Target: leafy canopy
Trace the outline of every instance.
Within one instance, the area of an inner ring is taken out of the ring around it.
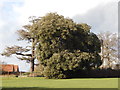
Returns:
[[[40,60],[41,63],[44,67],[44,75],[48,78],[64,78],[69,77],[66,73],[72,70],[76,71],[77,70],[82,69],[86,69],[88,70],[97,67],[101,64],[100,57],[98,53],[100,53],[100,48],[101,46],[100,41],[96,35],[94,33],[90,32],[90,26],[86,24],[79,24],[75,23],[72,19],[66,18],[63,16],[56,13],[48,13],[46,16],[42,17],[37,22],[33,24],[33,28],[34,26],[33,32],[37,33],[37,35],[36,35],[38,43],[37,44],[37,59]]]

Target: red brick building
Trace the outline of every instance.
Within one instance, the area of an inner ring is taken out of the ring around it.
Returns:
[[[6,65],[2,65],[2,73],[11,73],[9,74],[13,73],[11,74],[18,73],[19,72],[19,68],[18,65],[8,64],[4,64]]]

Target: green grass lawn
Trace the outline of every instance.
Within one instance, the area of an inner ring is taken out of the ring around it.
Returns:
[[[42,89],[47,88],[118,88],[118,78],[80,78],[76,79],[78,78],[74,79],[45,79],[41,77],[13,77],[15,78],[11,77],[3,77],[2,80],[2,88],[26,88],[25,90],[31,90],[30,88],[35,88],[39,88],[39,89],[37,89],[38,90],[40,90],[41,87],[42,88],[44,88]],[[37,90],[36,89],[32,89],[33,90],[35,90]],[[11,90],[13,89],[9,89]],[[14,89],[16,90],[18,89]]]

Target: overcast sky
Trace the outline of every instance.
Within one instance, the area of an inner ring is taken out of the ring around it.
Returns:
[[[57,13],[66,17],[72,18],[75,22],[80,23],[86,23],[92,27],[91,31],[95,33],[97,33],[105,31],[109,31],[113,33],[117,33],[118,29],[118,1],[120,0],[0,0],[0,54],[6,46],[17,45],[26,45],[24,44],[26,43],[17,41],[17,37],[16,30],[21,29],[22,26],[26,24],[28,24],[28,18],[31,16],[42,16],[50,12],[57,12]],[[0,56],[0,60],[3,61],[7,62],[9,64],[15,64],[19,65],[20,69],[20,70],[25,71],[23,70],[28,71],[29,69],[29,64],[28,64],[23,61],[18,60],[15,56],[13,56],[10,58]]]

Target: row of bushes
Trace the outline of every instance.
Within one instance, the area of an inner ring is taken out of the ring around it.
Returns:
[[[74,71],[65,72],[65,73],[68,77],[69,78],[109,78],[120,77],[120,70],[105,69],[99,69],[95,70],[88,70],[90,71],[86,70],[82,70]],[[37,72],[29,73],[31,72],[28,72],[20,74],[23,76],[34,77],[44,77],[42,73],[41,75],[41,72]],[[11,76],[9,75],[14,76],[16,76],[14,77],[21,75],[19,74],[20,75],[16,74],[18,75],[12,74],[8,75]]]
[[[89,70],[83,70],[73,71],[63,72],[66,74],[68,78],[107,78],[120,77],[120,70],[105,69],[97,69],[95,70],[91,70],[87,71]],[[41,76],[39,77],[44,77],[42,73],[40,72],[36,72],[32,73],[26,72],[28,73],[24,73],[21,75],[34,76],[39,76],[37,77]]]
[[[104,69],[100,70],[102,69],[98,69],[96,70],[88,70],[90,71],[84,70],[79,70],[75,72],[71,71],[71,74],[67,75],[70,76],[70,78],[111,78],[120,77],[120,70]]]

